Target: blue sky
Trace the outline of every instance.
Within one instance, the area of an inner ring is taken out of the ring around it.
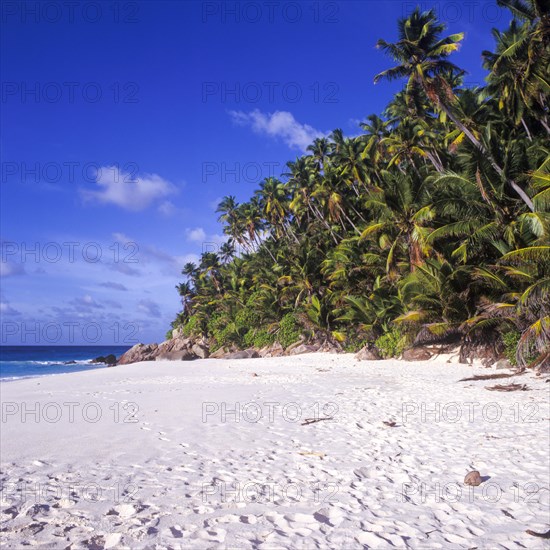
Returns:
[[[175,287],[184,262],[196,260],[204,248],[213,249],[224,238],[215,211],[217,200],[230,193],[245,201],[264,177],[283,173],[285,163],[300,155],[311,139],[339,127],[350,136],[358,131],[357,123],[371,113],[380,113],[401,83],[372,85],[373,76],[393,63],[374,47],[378,38],[396,39],[396,20],[413,9],[415,2],[361,0],[336,2],[192,2],[82,2],[72,8],[62,1],[35,3],[4,2],[2,6],[1,61],[1,217],[2,243],[1,286],[2,344],[129,343],[161,340],[180,306]],[[481,50],[492,49],[491,27],[505,27],[510,16],[490,1],[421,2],[423,8],[435,7],[452,32],[465,31],[465,42],[453,61],[468,71],[467,82],[482,83]]]

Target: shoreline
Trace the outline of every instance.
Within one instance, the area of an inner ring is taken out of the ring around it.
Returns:
[[[172,359],[158,359],[154,361],[139,361],[123,364],[116,364],[112,365],[100,362],[94,362],[96,358],[85,359],[88,362],[77,361],[78,367],[82,369],[73,371],[26,375],[7,378],[0,375],[0,382],[14,382],[18,380],[24,380],[69,374],[72,375],[95,370],[104,370],[108,368],[118,368],[131,365],[148,364],[153,367],[157,362],[180,363],[190,366],[198,361],[200,362],[208,360],[221,360],[226,361],[232,357],[219,357],[212,356],[204,358],[195,358],[189,361],[180,361]],[[436,353],[424,361],[431,362],[439,360],[441,358],[445,359],[449,364],[454,364],[469,367],[476,367],[495,370],[495,365],[487,366],[482,364],[480,360],[476,359],[469,363],[459,363],[457,360],[459,352],[459,346],[450,352],[442,352]],[[265,356],[232,359],[235,360],[240,359],[244,360],[257,359],[277,359],[283,357],[296,357],[300,355],[309,355],[314,354],[344,356],[352,356],[357,357],[361,352],[327,351],[316,351],[308,354],[274,356],[273,357]],[[419,360],[411,361],[399,356],[399,358],[381,359],[372,362],[380,363],[396,361],[400,363],[415,363]],[[71,363],[49,361],[55,365],[71,365]],[[366,361],[362,357],[359,361]],[[122,354],[118,359],[122,358],[124,354]],[[510,370],[515,370],[512,366]],[[2,363],[10,363],[5,361]]]
[[[5,548],[18,548],[23,544],[47,544],[108,547],[207,548],[326,548],[405,547],[405,537],[410,548],[466,548],[488,545],[544,547],[544,542],[524,531],[547,532],[548,488],[547,461],[548,384],[532,372],[500,380],[460,381],[475,374],[508,372],[448,362],[445,357],[415,362],[390,360],[357,361],[352,354],[313,353],[296,356],[239,360],[158,361],[123,365],[99,373],[94,369],[55,379],[21,380],[3,386],[2,475],[3,483],[2,516],[6,529],[2,534]],[[526,384],[529,390],[507,393],[488,391],[485,387],[501,382]],[[479,470],[484,480],[480,487],[464,487],[464,476],[472,469]],[[438,420],[433,413],[438,402],[440,407]],[[480,403],[471,411],[466,403]]]

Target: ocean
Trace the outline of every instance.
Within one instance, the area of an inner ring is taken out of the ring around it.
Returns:
[[[92,364],[91,361],[97,357],[112,354],[118,357],[132,346],[107,345],[87,346],[0,346],[0,380],[11,380],[56,374],[75,372],[108,367],[103,364]]]

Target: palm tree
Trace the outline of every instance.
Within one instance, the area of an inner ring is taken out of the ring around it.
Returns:
[[[184,282],[175,286],[182,301],[184,318],[188,318],[190,313],[192,301],[194,294],[192,287],[189,283]]]
[[[507,30],[502,32],[496,29],[492,30],[496,45],[496,52],[483,51],[484,67],[491,71],[487,78],[488,84],[486,95],[499,98],[499,109],[505,109],[515,124],[522,124],[530,139],[531,135],[525,117],[529,116],[536,125],[540,124],[550,133],[547,117],[547,94],[550,87],[550,72],[548,68],[550,61],[549,35],[550,19],[546,14],[546,24],[543,23],[545,17],[535,18],[536,9],[532,9],[531,18],[523,16],[523,24],[514,19]],[[513,2],[521,9],[511,9],[516,14],[530,13],[527,5],[520,2]]]
[[[457,100],[448,80],[451,76],[464,72],[445,58],[458,49],[459,43],[463,38],[463,33],[459,33],[440,39],[441,32],[445,29],[445,25],[438,22],[433,10],[422,13],[417,7],[409,18],[401,18],[398,23],[399,41],[395,43],[389,43],[382,39],[378,40],[377,47],[381,48],[400,64],[378,74],[374,79],[375,83],[384,78],[391,80],[404,77],[408,77],[407,94],[420,88],[435,105],[445,113],[448,117],[482,153],[486,155],[494,170],[500,177],[504,177],[504,170],[495,160],[485,146],[459,118],[453,108]],[[533,204],[530,198],[515,181],[508,179],[510,185],[529,208],[533,211]]]
[[[255,192],[259,199],[259,205],[262,211],[263,216],[267,223],[275,228],[276,235],[280,238],[281,232],[286,232],[285,222],[288,210],[288,194],[285,184],[278,180],[270,177],[265,180],[260,184],[260,188]]]
[[[228,241],[221,244],[219,251],[219,255],[220,259],[224,264],[230,262],[233,258],[235,254],[235,248],[231,239]]]
[[[429,255],[431,248],[427,238],[430,232],[429,225],[435,215],[434,206],[430,204],[426,186],[421,184],[412,174],[393,174],[383,171],[384,188],[379,191],[373,191],[369,193],[365,204],[366,208],[375,214],[375,219],[364,228],[360,239],[372,239],[376,237],[382,249],[387,250],[386,271],[393,277],[397,276],[398,262],[401,256],[408,255],[408,263],[410,270],[414,271],[425,259]]]
[[[379,342],[417,342],[450,336],[460,338],[465,351],[471,340],[481,344],[488,337],[497,347],[513,342],[519,367],[541,365],[550,360],[550,155],[547,122],[550,56],[548,0],[498,0],[513,12],[514,20],[507,31],[495,32],[495,52],[484,52],[484,65],[490,71],[485,88],[464,86],[463,72],[449,61],[449,55],[457,49],[463,35],[443,36],[444,27],[431,12],[417,11],[399,23],[396,43],[378,42],[398,63],[375,78],[406,78],[406,86],[392,97],[381,115],[370,115],[361,126],[364,134],[347,139],[339,128],[326,137],[316,139],[302,156],[287,163],[286,179],[266,178],[247,203],[238,204],[234,196],[225,197],[217,208],[227,240],[216,254],[203,254],[198,267],[190,262],[183,267],[184,282],[177,286],[183,308],[171,326],[184,324],[186,333],[206,336],[216,346],[250,346],[259,334],[265,344],[289,331],[292,336],[335,338],[351,348],[385,335]],[[245,249],[242,255],[234,254],[237,244]]]

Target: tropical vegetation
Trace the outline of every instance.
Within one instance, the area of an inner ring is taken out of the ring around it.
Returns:
[[[375,341],[391,356],[416,343],[449,339],[495,343],[522,367],[550,361],[550,130],[548,93],[550,89],[550,0],[496,0],[514,16],[506,31],[493,30],[494,50],[481,53],[487,74],[485,86],[465,87],[464,72],[450,60],[464,38],[462,33],[445,36],[445,27],[432,11],[416,11],[399,21],[397,42],[378,41],[377,46],[394,64],[373,80],[403,80],[404,86],[380,115],[372,114],[361,124],[362,134],[348,138],[338,129],[310,144],[306,154],[288,163],[285,175],[264,180],[248,202],[238,203],[234,196],[226,196],[217,207],[227,240],[217,253],[203,253],[199,263],[183,266],[184,281],[177,288],[184,307],[171,326],[182,327],[185,334],[207,336],[213,349],[233,345],[240,347],[269,345],[278,340],[285,347],[300,339],[322,335],[352,351]]]

